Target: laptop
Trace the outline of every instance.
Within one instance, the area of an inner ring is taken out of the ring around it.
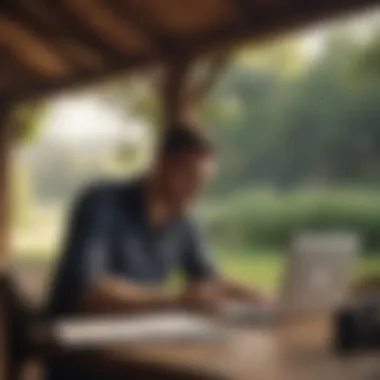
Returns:
[[[293,240],[282,283],[273,305],[261,307],[236,303],[229,303],[222,308],[221,313],[228,321],[247,323],[258,323],[279,322],[284,319],[298,317],[311,314],[326,313],[334,310],[347,300],[352,271],[358,259],[361,248],[361,242],[359,236],[351,233],[304,233]]]

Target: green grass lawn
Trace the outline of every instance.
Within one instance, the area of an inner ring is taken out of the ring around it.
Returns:
[[[286,256],[277,251],[261,250],[222,250],[217,253],[215,257],[222,271],[230,277],[245,283],[259,286],[267,290],[271,291],[275,290],[280,283],[283,275],[286,261]],[[353,279],[374,274],[380,276],[380,255],[365,255],[360,260],[353,274]]]

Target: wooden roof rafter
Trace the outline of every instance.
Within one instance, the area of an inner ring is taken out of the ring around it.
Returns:
[[[54,81],[45,81],[32,84],[31,82],[29,86],[24,85],[7,92],[7,97],[11,102],[27,100],[33,97],[42,97],[52,93],[58,93],[67,90],[74,90],[79,87],[87,85],[91,86],[111,78],[124,74],[134,68],[138,67],[142,70],[154,62],[151,57],[143,56],[137,56],[130,59],[123,64],[118,65],[118,67],[114,67],[111,76],[109,70],[101,70],[95,74],[91,72],[77,73],[75,75]]]
[[[49,10],[60,24],[65,26],[66,31],[76,39],[80,41],[104,57],[107,57],[107,64],[112,68],[116,68],[126,59],[126,55],[109,43],[109,41],[100,34],[95,32],[92,28],[88,27],[70,8],[65,0],[43,0],[45,5],[49,8]]]
[[[86,73],[91,72],[95,75],[106,64],[104,54],[104,46],[109,46],[105,43],[101,44],[94,35],[82,33],[78,35],[78,30],[72,25],[68,26],[60,13],[54,6],[59,4],[48,0],[39,0],[32,2],[26,2],[22,0],[5,0],[2,4],[2,11],[5,17],[20,22],[22,26],[30,31],[31,35],[35,35],[39,39],[49,45],[52,51],[60,55],[64,61],[71,65],[75,74],[79,76]],[[51,17],[48,18],[41,17],[41,13],[34,9],[32,5],[37,5],[39,10],[41,9]],[[81,56],[85,56],[87,60],[72,53],[79,52]]]
[[[134,26],[144,36],[151,42],[158,54],[164,58],[167,55],[171,55],[179,50],[180,46],[179,41],[165,33],[160,27],[156,26],[152,20],[147,20],[146,15],[143,14],[139,8],[129,2],[122,0],[115,0],[109,4],[110,8],[121,15],[127,23]]]
[[[59,49],[76,69],[80,71],[83,69],[95,71],[104,65],[104,60],[102,56],[102,52],[90,45],[88,41],[84,41],[78,38],[74,31],[58,21],[55,10],[49,7],[46,0],[34,0],[30,1],[18,0],[4,0],[3,6],[5,15],[10,12],[33,31],[41,39],[48,39],[51,45],[57,44],[57,49]]]
[[[18,23],[21,22],[23,26],[29,30],[31,34],[35,35],[39,40],[43,40],[50,36],[60,41],[63,36],[59,29],[52,27],[52,25],[47,25],[36,17],[36,15],[31,13],[24,5],[24,3],[19,0],[3,0],[3,10],[6,17]],[[53,53],[58,56],[68,65],[72,67],[77,71],[80,71],[83,67],[81,62],[77,60],[75,56],[67,54],[64,49],[60,49],[60,47],[55,45],[52,40],[46,42]]]
[[[27,82],[35,85],[37,84],[35,75],[31,71],[29,66],[19,60],[15,60],[11,50],[6,46],[2,46],[0,49],[2,67],[0,79],[1,86],[0,89],[0,95],[4,87],[11,85],[14,87],[18,87],[23,86],[23,83]],[[0,97],[0,103],[3,103],[5,99],[7,103],[12,100],[10,97],[5,95]],[[37,82],[43,86],[44,82]]]
[[[137,54],[149,54],[158,57],[161,52],[159,48],[161,41],[152,33],[149,35],[148,31],[143,29],[142,25],[143,21],[136,18],[126,17],[126,12],[120,7],[118,7],[117,0],[108,1],[102,0],[85,0],[78,2],[75,0],[61,0],[62,7],[64,5],[66,16],[70,16],[85,29],[102,40],[102,42],[110,45],[117,55],[113,57],[114,61],[122,62]],[[90,3],[92,11],[86,13]],[[144,28],[148,28],[148,24],[146,24]]]
[[[254,19],[257,22],[262,22],[265,20],[265,16],[271,13],[275,12],[279,12],[283,6],[287,3],[283,0],[274,0],[276,3],[276,8],[272,7],[271,3],[259,2],[253,2],[249,0],[236,0],[236,6],[240,11],[243,17],[249,22]],[[263,18],[264,15],[264,20]]]
[[[26,71],[33,75],[36,81],[46,78],[53,80],[55,78],[73,74],[70,66],[62,59],[60,55],[56,55],[53,51],[49,49],[49,45],[46,40],[40,40],[33,34],[21,23],[17,20],[13,20],[9,18],[0,18],[0,35],[8,34],[9,38],[2,43],[3,47],[8,50],[9,54],[13,57],[14,62],[10,64],[11,67],[18,64],[24,66]]]
[[[140,70],[151,64],[168,65],[185,60],[197,60],[205,55],[226,51],[251,39],[256,41],[304,26],[312,22],[380,3],[380,0],[205,0],[18,0],[4,0],[1,5],[0,27],[5,45],[11,50],[7,53],[14,57],[14,65],[9,61],[8,68],[4,68],[0,78],[6,78],[0,85],[0,93],[13,101],[21,100],[87,84],[132,70]],[[18,72],[24,73],[25,82],[18,80]],[[7,80],[8,73],[15,78],[14,82]],[[16,67],[12,74],[12,66]]]

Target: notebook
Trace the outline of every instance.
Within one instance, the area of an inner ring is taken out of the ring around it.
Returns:
[[[207,318],[195,315],[176,313],[165,313],[124,317],[88,318],[64,320],[55,322],[52,329],[53,335],[53,339],[59,344],[63,346],[74,347],[103,346],[108,344],[123,343],[144,343],[177,342],[192,340],[200,341],[217,339],[221,338],[222,334],[221,328]]]

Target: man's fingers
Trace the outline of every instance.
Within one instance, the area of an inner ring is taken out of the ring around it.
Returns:
[[[210,312],[217,310],[218,306],[222,300],[221,296],[215,287],[207,283],[190,286],[182,296],[182,301],[185,307],[194,310]]]

